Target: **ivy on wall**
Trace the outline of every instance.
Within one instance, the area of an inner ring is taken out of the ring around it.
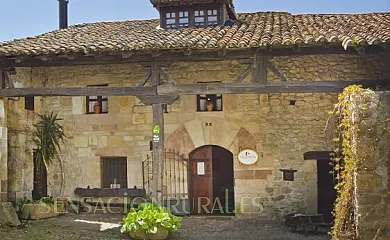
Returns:
[[[368,102],[375,95],[374,91],[368,89],[364,89],[360,86],[354,85],[345,88],[343,92],[338,97],[338,102],[330,113],[337,118],[336,134],[334,140],[336,146],[335,150],[334,163],[334,171],[337,181],[336,188],[338,196],[335,202],[333,213],[335,218],[331,233],[334,239],[359,239],[358,224],[359,226],[359,220],[357,212],[358,205],[357,198],[357,169],[359,159],[356,155],[359,130],[359,125],[366,112]]]

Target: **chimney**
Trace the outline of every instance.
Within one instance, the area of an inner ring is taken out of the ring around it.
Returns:
[[[63,29],[68,27],[68,1],[70,0],[58,0],[59,2],[59,28],[62,29]]]

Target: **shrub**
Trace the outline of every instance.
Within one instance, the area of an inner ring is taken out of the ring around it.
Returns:
[[[182,218],[175,216],[167,211],[165,207],[158,206],[151,203],[143,203],[138,206],[138,208],[131,208],[127,216],[123,218],[123,225],[121,229],[121,233],[128,232],[137,232],[141,230],[147,234],[153,234],[157,233],[158,229],[162,229],[171,232],[177,231],[177,229],[181,227]]]

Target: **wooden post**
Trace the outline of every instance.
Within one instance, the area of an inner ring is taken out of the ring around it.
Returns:
[[[162,204],[163,175],[164,169],[163,165],[165,156],[164,151],[164,117],[163,104],[158,103],[152,104],[153,114],[153,151],[153,179],[152,198],[160,204]],[[159,66],[158,62],[154,60],[151,67],[151,76],[152,86],[157,86],[161,83],[160,79]]]

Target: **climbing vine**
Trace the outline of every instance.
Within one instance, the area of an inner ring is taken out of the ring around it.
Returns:
[[[337,118],[336,134],[333,140],[336,145],[333,158],[334,171],[337,181],[336,188],[338,195],[334,207],[333,214],[335,218],[331,233],[334,239],[356,239],[359,237],[358,226],[359,219],[357,213],[358,204],[357,203],[357,189],[356,189],[358,158],[356,155],[357,145],[357,139],[359,131],[359,125],[366,111],[369,100],[374,96],[374,91],[367,89],[363,89],[361,86],[353,85],[346,88],[338,97],[338,102],[330,113]]]

